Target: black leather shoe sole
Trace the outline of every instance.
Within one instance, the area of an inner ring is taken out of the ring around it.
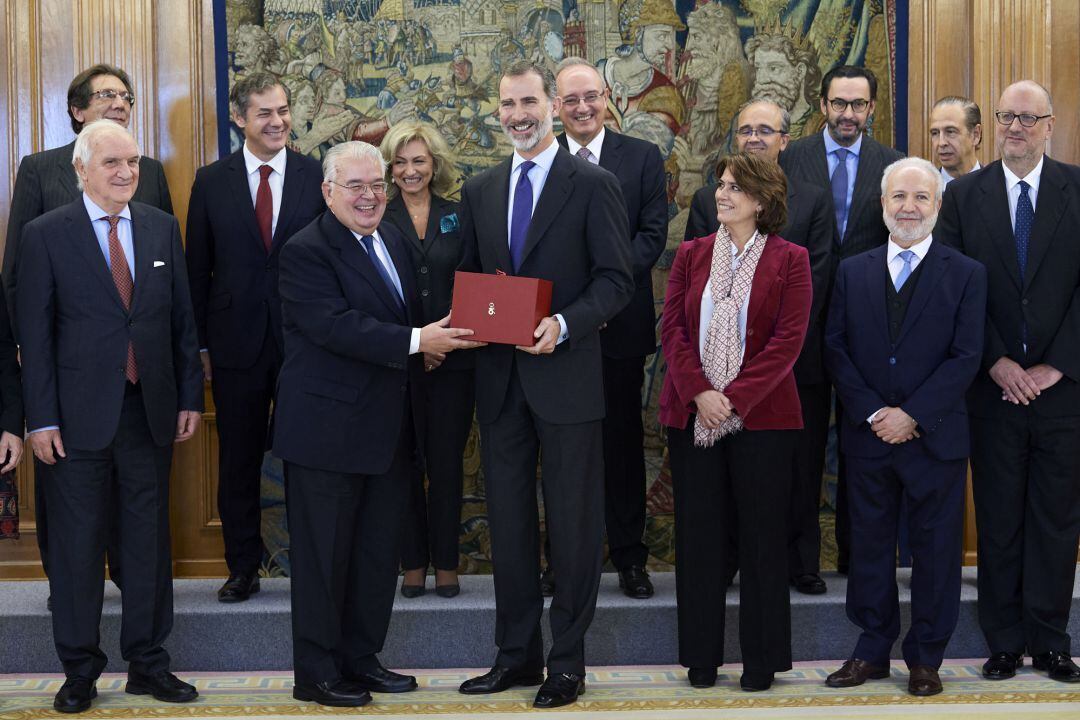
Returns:
[[[355,697],[343,696],[333,696],[301,686],[294,686],[293,693],[294,699],[305,702],[314,702],[320,705],[332,707],[361,707],[371,702],[371,696],[368,692],[358,693]]]
[[[995,656],[983,664],[982,674],[985,679],[992,680],[1002,680],[1014,678],[1017,670],[1023,666],[1023,657],[1019,656],[1015,661],[1011,661]]]
[[[59,712],[69,714],[84,712],[90,708],[93,700],[98,695],[96,687],[92,687],[89,696],[79,702],[70,704],[61,704],[55,699],[53,705],[54,709]]]
[[[818,576],[814,575],[807,575],[790,581],[797,592],[804,594],[815,595],[827,593],[827,586],[823,580]]]
[[[577,689],[576,693],[563,695],[559,694],[541,695],[539,692],[533,703],[533,708],[544,709],[551,709],[565,706],[576,702],[580,696],[585,694],[585,689],[583,681]]]
[[[218,593],[218,601],[224,603],[234,603],[246,601],[252,595],[260,592],[260,584],[257,578],[246,590],[238,586],[227,588],[222,588]]]
[[[139,682],[128,680],[125,689],[126,694],[139,695],[151,695],[157,700],[162,702],[177,703],[184,703],[194,701],[198,696],[198,692],[194,690],[188,691],[178,691],[166,693],[162,692],[156,692],[151,688]]]
[[[1068,662],[1061,662],[1060,664],[1049,662],[1046,659],[1037,657],[1032,659],[1032,665],[1035,670],[1047,673],[1048,678],[1059,682],[1072,683],[1080,682],[1080,673],[1077,672],[1075,664],[1071,663],[1071,657]]]
[[[701,689],[714,687],[717,681],[718,673],[717,668],[689,668],[687,673],[688,681],[692,687]]]
[[[361,677],[351,676],[347,676],[347,680],[356,686],[370,692],[385,693],[389,694],[410,692],[417,689],[418,685],[414,677],[410,676],[403,676],[399,679],[394,681],[384,682],[368,680]]]
[[[508,681],[495,684],[475,685],[466,688],[470,681],[466,681],[459,688],[459,692],[466,694],[492,694],[502,692],[516,686],[526,687],[527,686],[540,686],[544,681],[544,674],[542,672],[535,674],[529,674],[515,675]]]

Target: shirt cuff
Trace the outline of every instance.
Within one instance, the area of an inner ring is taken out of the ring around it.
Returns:
[[[558,321],[560,326],[560,334],[556,342],[556,345],[560,344],[568,339],[568,331],[566,323],[561,313],[554,316]]]
[[[33,434],[45,431],[52,430],[59,430],[59,426],[53,425],[51,426],[47,426],[28,431],[28,434]]]
[[[421,330],[420,328],[412,328],[409,351],[409,355],[415,354],[419,351]]]
[[[887,408],[883,407],[877,410],[869,416],[867,418],[867,423],[872,424],[877,415]]]

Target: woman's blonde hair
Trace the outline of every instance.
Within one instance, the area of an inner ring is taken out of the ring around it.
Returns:
[[[429,124],[418,121],[406,121],[394,125],[383,138],[380,148],[388,167],[387,173],[391,173],[394,158],[401,149],[410,142],[417,140],[424,142],[433,160],[433,174],[429,189],[434,194],[444,198],[454,187],[455,168],[454,159],[448,144],[439,131]],[[391,196],[398,191],[396,186],[391,183],[389,192]]]

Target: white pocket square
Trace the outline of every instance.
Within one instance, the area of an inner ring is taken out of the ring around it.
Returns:
[[[165,265],[165,262],[161,260],[157,260],[153,261],[153,268],[161,267]]]

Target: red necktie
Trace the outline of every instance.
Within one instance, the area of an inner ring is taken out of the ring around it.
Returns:
[[[120,243],[117,230],[120,217],[116,216],[107,216],[110,227],[108,237],[109,255],[111,274],[125,309],[130,310],[133,292],[133,281],[124,251]],[[132,384],[138,383],[138,374],[133,346],[129,339],[125,372],[126,379]]]
[[[272,244],[272,229],[273,199],[268,180],[270,174],[274,169],[270,166],[265,164],[259,167],[260,175],[260,180],[256,195],[255,212],[257,222],[265,248],[269,254]]]

